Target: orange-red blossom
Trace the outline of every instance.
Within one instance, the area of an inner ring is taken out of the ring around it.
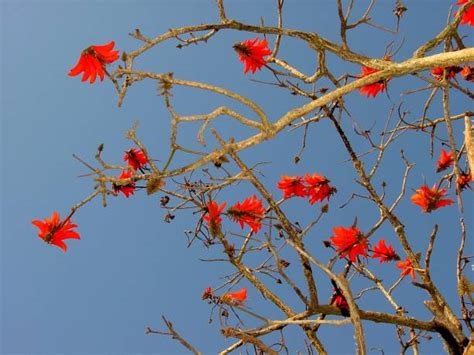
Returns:
[[[230,293],[226,293],[221,296],[220,300],[224,303],[231,305],[238,305],[244,302],[247,298],[247,288],[242,288],[241,290],[234,292]]]
[[[437,167],[436,172],[440,172],[445,170],[453,165],[454,161],[452,152],[447,152],[443,149],[441,149],[440,156],[436,163]]]
[[[239,223],[242,229],[244,228],[244,224],[247,224],[251,228],[254,233],[258,233],[262,225],[262,220],[265,214],[265,210],[262,204],[262,200],[257,199],[256,195],[246,198],[242,203],[238,202],[227,211],[229,217],[235,221]]]
[[[472,181],[472,177],[470,173],[461,172],[461,174],[457,180],[457,184],[459,188],[461,191],[465,189],[466,188],[470,188],[470,187],[469,183]]]
[[[373,247],[373,251],[372,258],[375,258],[373,259],[379,258],[379,263],[388,262],[394,260],[398,260],[400,259],[393,248],[390,244],[387,246],[384,239],[381,239],[378,244]]]
[[[330,181],[324,176],[317,174],[309,174],[307,173],[304,178],[300,176],[289,176],[283,175],[277,185],[278,189],[283,190],[283,198],[286,199],[293,196],[302,197],[309,197],[310,204],[313,204],[319,201],[323,201],[325,199],[329,200],[332,194],[334,194],[337,190],[333,187],[329,185]]]
[[[416,276],[415,271],[412,266],[412,264],[408,257],[407,257],[405,261],[400,261],[396,264],[397,268],[398,268],[402,269],[401,274],[402,276],[411,275],[409,276],[413,279],[416,279]]]
[[[445,70],[446,71],[448,80],[449,79],[451,79],[455,77],[457,73],[459,73],[462,69],[461,67],[457,66],[449,66],[444,68],[442,67],[435,68],[431,70],[431,75],[437,80],[442,80],[444,75]]]
[[[293,196],[306,197],[307,193],[306,187],[303,182],[303,178],[299,176],[287,176],[283,175],[277,185],[278,189],[283,190],[283,198],[286,199]]]
[[[38,236],[46,242],[46,243],[58,246],[60,248],[65,252],[67,251],[67,246],[64,242],[64,240],[69,239],[80,239],[80,235],[75,231],[71,230],[77,227],[77,225],[72,223],[69,218],[61,222],[60,216],[58,212],[53,212],[52,217],[50,218],[45,218],[43,221],[39,220],[33,220],[32,224],[39,228],[39,232]]]
[[[384,92],[387,86],[388,79],[384,79],[374,83],[370,84],[364,86],[359,89],[360,93],[360,95],[365,95],[368,97],[373,97],[377,96],[379,92]],[[377,72],[379,72],[379,70],[373,68],[367,67],[362,67],[361,69],[361,73],[358,78],[362,78],[368,76]]]
[[[89,79],[90,84],[95,82],[97,75],[99,76],[101,81],[104,79],[105,70],[105,66],[116,61],[119,57],[119,50],[113,51],[116,42],[112,41],[103,45],[91,45],[82,52],[75,67],[70,70],[68,74],[70,76],[76,76],[83,72],[83,75],[81,81],[86,81]]]
[[[340,292],[336,292],[333,296],[330,303],[331,304],[336,306],[342,310],[349,310],[349,306],[347,301],[345,297]]]
[[[207,223],[210,230],[213,235],[216,234],[220,230],[221,226],[222,219],[220,215],[227,204],[224,202],[219,206],[216,201],[210,200],[206,206],[206,210],[205,214],[203,218]]]
[[[421,207],[424,213],[429,213],[436,209],[450,205],[454,203],[454,201],[449,199],[443,199],[446,192],[446,189],[439,190],[434,184],[431,189],[425,185],[416,190],[415,194],[410,197],[412,203]]]
[[[474,5],[470,5],[462,15],[461,20],[461,24],[469,24],[470,26],[474,26]],[[458,0],[456,4],[457,5],[461,6],[467,3],[470,0]]]
[[[329,180],[324,176],[317,174],[305,174],[305,181],[307,185],[306,189],[306,193],[309,198],[309,203],[313,204],[319,201],[323,201],[325,199],[329,200],[332,194],[334,194],[337,190],[333,187],[329,185]]]
[[[465,65],[460,73],[464,80],[472,82],[474,82],[474,66],[470,66],[466,65],[466,67]]]
[[[264,38],[259,42],[257,37],[252,40],[247,40],[240,43],[236,43],[233,47],[239,55],[239,60],[245,64],[244,70],[244,74],[251,70],[253,74],[254,73],[267,63],[263,57],[271,54],[271,50],[267,48],[268,44],[267,40]]]
[[[201,297],[203,301],[204,300],[208,299],[212,297],[213,297],[213,291],[211,287],[207,287],[204,291]]]
[[[136,171],[137,170],[141,169],[149,162],[148,159],[145,154],[140,150],[135,148],[131,148],[125,152],[123,159],[126,163],[127,162],[129,167]]]
[[[126,198],[129,198],[129,196],[134,194],[136,188],[135,183],[133,181],[126,184],[122,184],[114,183],[112,185],[113,191],[117,194],[120,192],[124,194]],[[132,171],[128,170],[123,170],[118,178],[118,179],[123,180],[131,179],[132,177]]]
[[[336,249],[336,251],[339,255],[340,258],[348,257],[350,261],[355,262],[357,257],[360,255],[361,256],[367,257],[368,245],[367,239],[361,232],[357,227],[351,227],[347,228],[341,227],[334,227],[333,230],[334,235],[330,238],[331,242]]]

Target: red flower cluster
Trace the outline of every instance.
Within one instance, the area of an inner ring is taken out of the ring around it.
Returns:
[[[283,190],[283,198],[286,199],[293,196],[305,197],[307,196],[306,191],[306,187],[303,182],[303,178],[299,176],[285,176],[285,175],[281,177],[281,181],[277,185],[278,189]]]
[[[134,148],[130,148],[130,149],[126,151],[124,155],[123,160],[128,163],[128,166],[134,170],[140,170],[149,162],[148,159],[145,154],[141,150]]]
[[[459,187],[461,191],[466,188],[470,188],[470,187],[469,183],[472,181],[472,177],[470,173],[461,172],[461,174],[459,178],[457,180],[457,184]]]
[[[334,227],[333,230],[334,235],[330,238],[331,242],[336,249],[336,251],[339,255],[340,258],[348,257],[350,261],[355,262],[357,257],[360,255],[361,256],[367,257],[368,245],[367,239],[360,231],[357,227],[351,227],[347,228],[341,227]]]
[[[472,82],[474,82],[474,66],[466,66],[468,65],[464,66],[461,72],[462,73],[460,73],[464,80]]]
[[[374,246],[373,251],[372,258],[377,259],[375,258],[380,258],[379,263],[387,262],[395,260],[399,260],[400,258],[390,244],[387,246],[385,242],[385,240],[381,239],[378,244],[379,245]]]
[[[437,162],[437,167],[436,172],[440,172],[445,170],[453,165],[454,162],[453,157],[453,153],[451,152],[447,152],[443,149],[441,149],[440,156]]]
[[[124,194],[127,199],[129,196],[134,194],[136,188],[135,183],[133,181],[126,184],[122,184],[114,183],[112,185],[113,191],[117,194],[120,192]],[[123,180],[129,179],[132,178],[132,171],[128,170],[123,170],[118,178],[118,179]]]
[[[357,227],[352,226],[348,228],[340,227],[333,228],[334,235],[330,239],[332,244],[335,248],[340,258],[348,257],[351,262],[357,262],[357,256],[368,257],[369,246],[367,237],[365,237]],[[373,248],[371,258],[375,259],[379,258],[379,263],[401,260],[399,256],[391,245],[387,245],[384,239],[381,239]],[[337,289],[330,303],[342,309],[346,309],[347,303],[343,295]],[[402,275],[410,274],[415,279],[414,272],[409,261],[396,263],[397,267],[403,269]]]
[[[236,43],[233,47],[239,55],[239,60],[245,64],[244,71],[244,75],[249,71],[255,73],[257,69],[260,70],[262,66],[266,65],[266,61],[263,57],[271,54],[271,50],[267,48],[268,43],[265,38],[258,42],[258,37],[253,40],[247,40],[240,43]]]
[[[417,189],[415,194],[411,196],[411,200],[413,204],[420,206],[425,213],[429,213],[439,208],[450,205],[455,201],[448,199],[443,199],[447,189],[438,190],[434,184],[431,189],[425,185]]]
[[[458,66],[449,66],[445,68],[435,68],[431,70],[431,75],[437,80],[442,80],[444,75],[444,71],[446,70],[447,74],[447,78],[450,79],[455,78],[456,74],[462,71],[462,68]]]
[[[45,218],[43,221],[39,220],[33,220],[32,224],[39,228],[39,232],[38,236],[46,242],[46,243],[58,246],[60,248],[65,252],[67,251],[67,246],[64,242],[64,240],[69,239],[80,239],[80,235],[75,231],[71,230],[77,227],[77,225],[72,223],[69,219],[61,221],[59,213],[54,212],[51,218]]]
[[[220,228],[222,220],[220,216],[221,213],[227,204],[224,201],[219,207],[216,201],[210,201],[207,205],[207,210],[204,215],[203,218],[208,224],[209,229],[211,230],[212,234],[216,234],[216,233]]]
[[[224,303],[231,305],[239,305],[246,301],[247,297],[247,290],[246,288],[242,288],[241,290],[231,293],[226,293],[221,296],[220,300]]]
[[[99,75],[101,82],[104,78],[105,70],[105,65],[112,63],[119,58],[119,51],[113,51],[115,44],[114,40],[104,45],[93,45],[85,49],[81,54],[78,62],[74,68],[72,68],[68,74],[70,76],[76,76],[83,72],[82,82],[89,80],[91,84],[95,82],[97,75]]]
[[[397,268],[398,268],[402,269],[401,274],[402,276],[411,275],[409,276],[413,279],[416,279],[415,271],[412,266],[412,264],[408,257],[407,257],[405,261],[400,261],[396,264]]]
[[[330,181],[325,177],[321,175],[315,174],[311,175],[307,174],[305,176],[305,181],[307,185],[306,192],[309,197],[309,203],[313,204],[319,201],[323,201],[325,198],[329,201],[331,195],[336,192],[335,188],[330,186],[329,183]]]
[[[262,204],[262,200],[257,199],[256,195],[246,198],[243,203],[237,202],[233,207],[229,208],[227,212],[230,218],[239,223],[242,229],[244,228],[244,224],[246,224],[251,228],[254,233],[258,233],[262,225],[261,221],[264,217],[265,211]]]
[[[310,204],[313,204],[319,201],[323,201],[325,198],[329,201],[331,195],[335,193],[336,189],[329,185],[329,180],[324,176],[317,174],[309,175],[311,174],[306,174],[304,178],[299,176],[282,176],[280,181],[277,185],[278,189],[283,190],[283,198],[286,199],[293,196],[304,197],[309,197]]]
[[[227,210],[228,217],[234,221],[239,223],[243,230],[245,223],[251,228],[254,233],[258,233],[262,226],[262,221],[265,216],[265,210],[262,204],[262,200],[257,199],[256,195],[246,198],[242,203],[238,202]],[[211,201],[206,205],[207,209],[202,219],[207,222],[212,234],[215,234],[220,227],[222,221],[221,214],[226,205],[225,201],[219,207],[216,201]]]
[[[373,96],[373,97],[377,96],[379,92],[384,92],[387,86],[387,80],[381,80],[377,82],[367,85],[364,86],[359,89],[361,95],[367,95],[367,97]],[[367,67],[362,67],[361,70],[361,74],[357,77],[362,78],[368,76],[379,71],[379,70]]]
[[[474,26],[474,5],[470,5],[462,15],[461,22],[461,24],[469,24],[470,26]],[[456,4],[457,5],[461,6],[467,3],[470,0],[458,0]]]
[[[336,289],[330,302],[330,304],[334,305],[341,309],[346,311],[349,310],[349,307],[346,299],[341,292],[342,291],[337,290]]]
[[[203,301],[204,300],[214,297],[213,296],[213,291],[211,287],[207,287],[204,291],[201,297]]]

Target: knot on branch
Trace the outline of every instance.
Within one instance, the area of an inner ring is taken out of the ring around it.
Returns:
[[[151,195],[155,193],[162,187],[166,184],[159,176],[151,175],[148,179],[147,181],[146,188],[147,195]]]
[[[230,327],[226,328],[222,328],[221,331],[222,335],[227,338],[230,337],[234,336],[236,334],[236,330],[233,328]]]
[[[170,91],[172,88],[173,73],[168,73],[164,75],[159,79],[157,91],[158,95],[162,96],[166,96],[170,95]]]

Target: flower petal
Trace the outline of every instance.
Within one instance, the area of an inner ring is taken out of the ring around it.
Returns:
[[[82,78],[81,79],[82,82],[84,82],[88,80],[91,74],[91,68],[89,62],[89,58],[88,60],[89,55],[85,55],[84,66],[84,73]]]
[[[75,67],[70,70],[68,74],[70,76],[75,76],[79,75],[83,70],[84,72],[85,62],[84,55],[81,54],[79,58],[78,62]]]
[[[59,240],[55,240],[51,242],[52,245],[56,245],[57,246],[65,252],[67,252],[67,246],[63,241]]]

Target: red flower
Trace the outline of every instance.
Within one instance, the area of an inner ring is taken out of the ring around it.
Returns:
[[[202,295],[202,300],[208,299],[212,297],[213,295],[213,291],[211,287],[207,287],[204,291]]]
[[[470,26],[474,26],[474,5],[470,5],[462,15],[461,24],[469,24]],[[470,0],[458,0],[456,4],[460,6],[465,4]]]
[[[474,66],[466,66],[468,65],[464,66],[460,74],[463,78],[465,80],[472,82],[474,82]]]
[[[53,211],[52,218],[45,218],[44,221],[38,220],[33,220],[32,224],[39,228],[39,232],[38,236],[46,242],[46,243],[58,246],[60,248],[65,252],[67,251],[67,245],[63,241],[67,239],[80,239],[80,235],[75,231],[71,230],[77,227],[77,225],[72,223],[69,219],[61,222],[59,213]]]
[[[367,95],[367,97],[373,96],[373,97],[377,96],[379,92],[384,92],[386,88],[387,84],[387,80],[381,80],[377,82],[367,85],[364,86],[359,89],[361,95]],[[379,70],[367,67],[362,67],[361,69],[362,71],[358,78],[360,78],[368,76],[379,71]]]
[[[470,186],[469,184],[472,180],[471,174],[462,172],[460,176],[457,180],[457,183],[461,191],[466,188],[469,188]]]
[[[400,259],[393,248],[389,243],[388,247],[385,243],[385,240],[381,239],[378,244],[379,245],[374,246],[372,258],[380,258],[379,263],[388,262],[394,260],[398,260]]]
[[[135,191],[136,187],[135,186],[135,181],[134,183],[133,181],[126,184],[122,184],[114,183],[112,185],[113,191],[117,194],[121,191],[125,196],[127,198],[131,195],[133,195]],[[129,170],[124,170],[117,179],[123,180],[130,179],[132,176],[132,172]]]
[[[258,233],[262,225],[261,220],[264,218],[265,210],[262,205],[262,200],[257,199],[256,194],[251,197],[246,198],[242,204],[238,202],[227,211],[230,218],[239,223],[242,229],[244,228],[244,224],[247,224],[251,228],[254,233]]]
[[[437,80],[443,80],[444,70],[448,71],[447,72],[447,78],[450,79],[455,77],[457,73],[459,73],[462,69],[461,67],[457,66],[449,66],[445,68],[435,68],[431,70],[431,75]]]
[[[233,47],[239,55],[239,60],[245,64],[244,71],[245,75],[249,70],[255,73],[257,69],[260,70],[262,66],[266,65],[266,61],[263,57],[271,54],[271,50],[267,48],[268,43],[265,38],[258,42],[258,37],[253,40],[247,40],[241,43],[236,43]]]
[[[123,159],[125,161],[127,161],[129,166],[134,170],[142,169],[143,166],[149,162],[143,151],[140,150],[135,148],[130,148],[129,150],[125,152]]]
[[[330,186],[329,183],[330,182],[326,177],[316,174],[311,175],[307,174],[305,176],[305,181],[308,185],[306,189],[306,193],[309,197],[310,204],[313,204],[318,201],[322,201],[326,198],[329,201],[331,195],[336,192],[335,188]]]
[[[220,229],[220,224],[221,226],[222,219],[220,216],[221,212],[222,212],[226,205],[226,204],[227,203],[223,202],[220,207],[215,201],[210,201],[207,205],[207,210],[204,215],[203,220],[206,220],[210,229],[212,233],[212,234],[216,234],[217,230]]]
[[[284,195],[283,198],[285,199],[290,197],[294,195],[296,196],[303,197],[307,196],[306,187],[303,183],[303,178],[299,176],[282,176],[280,181],[277,186],[279,190],[283,190]]]
[[[450,205],[455,202],[449,199],[445,199],[441,198],[446,194],[446,189],[438,190],[434,184],[431,189],[425,185],[416,190],[416,194],[412,195],[410,198],[413,204],[420,206],[425,213],[429,213],[439,208]]]
[[[362,256],[367,257],[368,243],[366,238],[365,238],[357,227],[343,228],[345,227],[334,227],[333,230],[334,236],[330,237],[331,242],[336,248],[336,252],[339,253],[340,258],[344,258],[346,255],[353,262],[355,262],[358,255]]]
[[[453,165],[454,162],[453,157],[453,153],[451,152],[447,153],[444,149],[441,149],[440,156],[437,162],[437,167],[436,172],[440,172],[445,170],[449,167]]]
[[[230,305],[239,304],[243,303],[247,298],[247,290],[246,288],[242,288],[241,290],[231,293],[225,293],[225,294],[221,296],[221,301]]]
[[[402,269],[401,274],[403,276],[405,276],[409,274],[411,278],[416,279],[415,271],[412,266],[412,264],[408,257],[407,257],[405,261],[399,261],[396,265],[396,267]]]
[[[84,73],[81,81],[85,81],[89,78],[91,84],[95,82],[97,75],[99,75],[101,81],[104,79],[105,65],[112,63],[119,58],[119,51],[114,51],[112,50],[116,42],[112,41],[104,45],[93,45],[85,49],[81,54],[78,62],[74,68],[72,68],[68,74],[70,76],[76,76],[83,72]]]
[[[349,308],[346,298],[344,297],[340,291],[336,291],[335,289],[335,293],[334,293],[332,298],[330,304],[334,305],[343,310],[348,310]]]

